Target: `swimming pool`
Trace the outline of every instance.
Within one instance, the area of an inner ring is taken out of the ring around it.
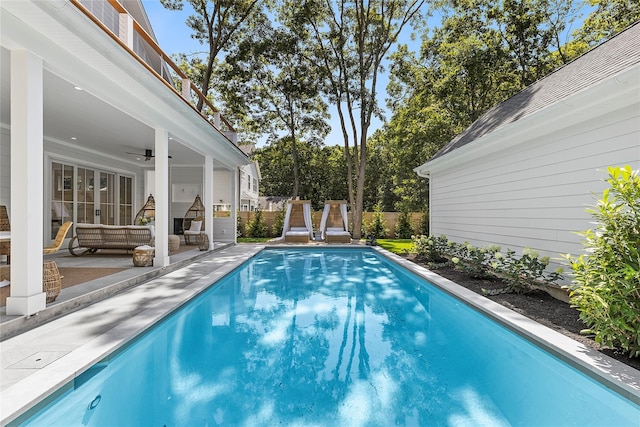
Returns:
[[[262,252],[117,355],[98,364],[81,376],[61,397],[27,421],[26,425],[272,425],[276,424],[331,425],[638,425],[640,408],[436,288],[369,250],[269,250]]]

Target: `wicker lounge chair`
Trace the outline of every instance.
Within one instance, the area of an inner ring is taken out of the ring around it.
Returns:
[[[60,249],[69,230],[73,224],[71,221],[67,221],[60,227],[58,231],[55,239],[51,245],[43,249],[43,254],[51,254],[56,252]]]
[[[351,236],[348,230],[348,221],[346,209],[346,201],[342,200],[326,200],[320,227],[321,237],[328,243],[351,243]]]
[[[183,232],[185,240],[185,244],[189,245],[194,244],[198,244],[199,237],[203,232],[204,226],[203,217],[196,217],[189,221],[190,226],[189,229],[184,229]]]
[[[197,195],[194,202],[184,215],[183,224],[183,231],[185,239],[185,244],[198,244],[198,237],[205,229],[204,224],[205,208],[203,204],[199,195]],[[193,233],[189,234],[186,231],[191,229],[191,222],[199,219],[201,223],[197,233]]]
[[[290,200],[288,204],[282,236],[287,243],[308,243],[313,237],[313,228],[311,218],[310,200]]]

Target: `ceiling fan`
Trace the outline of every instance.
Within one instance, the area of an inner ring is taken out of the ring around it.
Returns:
[[[145,153],[144,154],[131,152],[127,152],[127,154],[130,154],[142,157],[144,157],[145,162],[146,161],[148,161],[155,157],[151,149],[145,149]],[[169,155],[168,158],[170,159],[173,157]]]

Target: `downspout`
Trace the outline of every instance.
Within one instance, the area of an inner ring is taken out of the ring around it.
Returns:
[[[417,167],[413,169],[417,174],[419,176],[428,179],[428,204],[429,226],[429,230],[428,230],[430,237],[432,234],[432,208],[431,210],[432,203],[431,180],[431,173],[425,172],[421,167]]]

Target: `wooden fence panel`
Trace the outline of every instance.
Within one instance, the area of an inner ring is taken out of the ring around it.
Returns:
[[[389,231],[385,238],[395,238],[396,225],[400,214],[397,212],[383,212],[386,227]],[[268,231],[272,237],[279,237],[271,235],[274,222],[278,212],[274,211],[261,211]],[[414,234],[418,234],[418,231],[422,215],[420,212],[414,212],[409,214]],[[255,212],[242,211],[238,213],[241,223],[245,229],[248,222],[254,218]],[[314,230],[319,230],[322,215],[322,211],[312,212],[312,221]],[[363,223],[367,225],[372,222],[373,212],[363,212]],[[351,225],[351,214],[349,211],[349,222]]]

